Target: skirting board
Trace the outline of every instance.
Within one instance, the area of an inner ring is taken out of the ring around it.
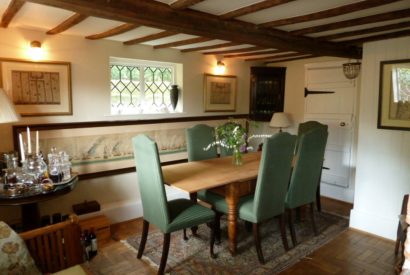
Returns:
[[[83,219],[95,216],[101,215],[105,215],[111,222],[113,224],[138,218],[143,216],[143,211],[142,204],[141,200],[134,200],[136,201],[115,202],[117,203],[103,204],[101,205],[101,209],[100,211],[82,215],[79,216],[80,219]],[[179,190],[171,189],[167,189],[167,196],[168,200],[180,198],[189,198],[188,194]]]
[[[397,219],[385,218],[387,217],[377,215],[373,213],[364,211],[360,211],[356,209],[352,209],[350,217],[350,227],[363,231],[392,240],[396,240],[396,235],[398,223],[398,214]]]

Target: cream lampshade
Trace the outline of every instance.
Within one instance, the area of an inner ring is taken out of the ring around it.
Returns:
[[[282,112],[278,112],[274,113],[271,119],[269,126],[275,128],[279,128],[279,132],[282,132],[282,128],[286,128],[290,126],[291,124],[287,114]]]
[[[0,123],[8,123],[15,122],[19,120],[19,116],[15,111],[13,104],[5,93],[3,89],[0,88]]]

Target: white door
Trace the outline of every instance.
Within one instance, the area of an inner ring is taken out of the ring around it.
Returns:
[[[343,62],[327,62],[325,63],[306,64],[305,69],[305,73],[306,79],[305,86],[310,93],[305,98],[305,104],[304,121],[315,120],[327,125],[329,133],[325,155],[324,167],[330,168],[327,170],[322,170],[321,195],[349,202],[353,202],[354,190],[354,177],[355,155],[354,139],[355,135],[355,105],[358,92],[356,80],[349,80],[344,77],[342,69]],[[322,94],[319,92],[333,92]]]

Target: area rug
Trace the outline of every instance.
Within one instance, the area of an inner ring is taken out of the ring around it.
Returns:
[[[314,236],[310,220],[306,216],[306,220],[295,224],[298,245],[287,252],[283,248],[278,227],[277,219],[266,221],[261,227],[261,243],[266,265],[259,264],[253,241],[252,233],[247,231],[244,222],[240,221],[238,225],[238,236],[237,255],[233,257],[229,254],[228,247],[226,220],[221,219],[221,244],[215,245],[216,259],[212,259],[209,254],[209,243],[210,229],[205,225],[201,225],[198,230],[198,238],[190,235],[188,241],[183,240],[182,230],[171,234],[171,242],[167,264],[166,272],[172,274],[276,274],[291,266],[315,250],[336,237],[348,227],[348,219],[321,212],[314,214],[320,235]],[[151,232],[148,237],[143,257],[157,267],[159,266],[162,250],[163,234],[159,232]],[[140,242],[140,235],[127,238],[126,243],[137,250]],[[289,229],[287,231],[289,246],[292,246]]]

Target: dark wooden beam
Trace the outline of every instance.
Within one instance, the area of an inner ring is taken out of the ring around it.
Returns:
[[[251,56],[262,55],[271,54],[275,54],[283,52],[282,50],[271,50],[269,51],[265,51],[249,52],[238,54],[233,54],[225,55],[224,58],[233,58],[242,57]]]
[[[259,24],[260,27],[274,27],[305,22],[310,21],[328,18],[362,10],[379,6],[399,1],[401,0],[367,0],[342,6],[309,14],[288,18],[281,19]]]
[[[157,33],[134,39],[127,41],[123,42],[124,45],[132,45],[145,42],[159,39],[175,35],[177,34],[177,32],[167,31],[163,31],[158,33]]]
[[[343,28],[379,22],[392,20],[397,19],[401,19],[405,17],[410,17],[410,9],[401,10],[395,11],[379,14],[353,19],[326,24],[317,26],[309,27],[289,32],[295,35],[302,35],[327,31]]]
[[[240,44],[247,44],[251,42],[254,45],[266,48],[271,48],[292,51],[331,56],[335,56],[353,58],[361,58],[361,52],[359,48],[340,44],[320,41],[311,38],[292,35],[287,32],[274,29],[258,29],[255,24],[234,20],[225,20],[213,15],[188,9],[182,11],[173,9],[169,5],[156,1],[144,1],[122,0],[113,1],[101,0],[27,0],[31,2],[48,5],[70,10],[79,13],[102,18],[143,25],[175,32],[207,37],[211,38],[231,41]]]
[[[268,56],[256,58],[249,58],[244,60],[247,61],[259,61],[264,60],[281,59],[291,57],[301,56],[302,55],[307,55],[303,53],[286,53],[288,54],[274,55]]]
[[[22,0],[12,0],[9,4],[7,8],[3,14],[2,17],[0,25],[4,28],[7,28],[9,24],[14,17],[24,4],[26,2]]]
[[[284,62],[297,60],[309,58],[317,57],[317,55],[304,55],[300,56],[291,58],[287,58],[275,60],[267,61],[263,63],[267,64],[276,63],[280,62]]]
[[[361,35],[385,31],[394,30],[402,28],[410,27],[410,21],[405,21],[407,22],[403,22],[392,24],[376,27],[345,32],[328,35],[316,37],[317,39],[322,40],[333,40],[347,37],[351,37]]]
[[[237,49],[228,50],[220,51],[205,52],[202,54],[207,55],[221,55],[235,53],[242,53],[254,51],[257,51],[265,49],[266,48],[255,46],[251,46],[253,47],[249,47]]]
[[[410,29],[406,29],[408,30],[405,30],[394,32],[377,35],[366,37],[355,39],[344,41],[343,42],[343,43],[352,44],[361,44],[365,42],[366,42],[389,39],[407,36],[410,36]]]
[[[174,9],[178,9],[180,10],[185,9],[200,2],[205,1],[203,0],[177,0],[170,4],[170,6]]]
[[[52,35],[60,33],[76,25],[86,19],[89,16],[77,13],[76,13],[54,28],[46,32],[46,34]]]
[[[154,49],[167,48],[180,46],[205,42],[212,40],[214,39],[203,37],[199,37],[197,38],[187,39],[185,40],[168,43],[154,46]]]
[[[224,19],[228,19],[237,17],[256,12],[265,9],[272,7],[281,5],[289,2],[296,1],[294,0],[266,0],[257,3],[234,10],[224,14],[220,15],[220,18]]]
[[[219,44],[213,45],[200,47],[190,48],[184,49],[180,51],[184,53],[188,52],[199,51],[215,49],[229,47],[236,46],[240,45],[238,43],[228,42],[226,43]]]
[[[96,34],[87,36],[84,38],[93,40],[100,39],[116,35],[121,34],[139,27],[138,25],[126,23],[119,26],[101,33]]]

